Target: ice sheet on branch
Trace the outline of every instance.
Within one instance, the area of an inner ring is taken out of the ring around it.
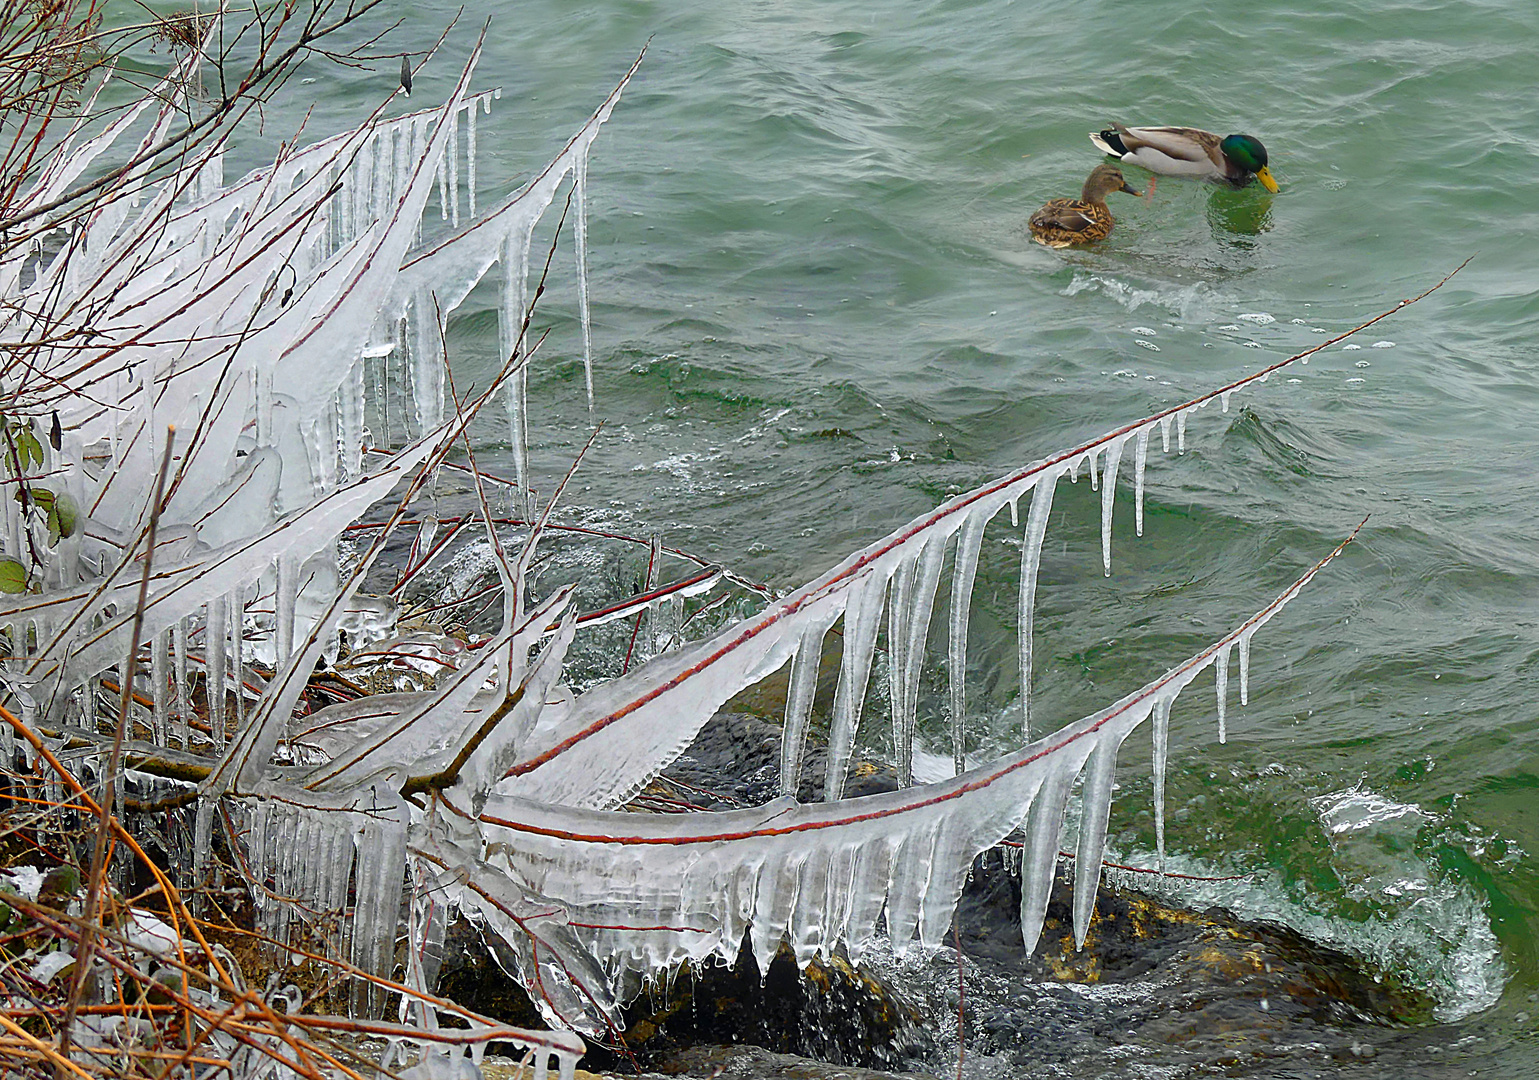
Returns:
[[[488,801],[480,819],[490,862],[537,892],[560,899],[574,929],[606,966],[623,999],[635,993],[647,974],[713,955],[731,961],[746,933],[763,971],[785,937],[802,965],[842,944],[856,957],[870,942],[884,914],[886,931],[898,949],[942,943],[973,858],[1029,821],[1023,863],[1023,933],[1028,953],[1035,947],[1056,861],[1065,802],[1076,778],[1084,776],[1074,907],[1075,937],[1083,942],[1098,885],[1118,748],[1157,707],[1167,717],[1171,703],[1194,678],[1276,614],[1338,552],[1340,546],[1266,607],[1216,643],[1111,706],[952,780],[833,803],[802,805],[787,797],[753,809],[709,814],[647,815],[583,809],[497,793]]]
[[[1019,614],[1024,695],[1029,704],[1029,671],[1035,577],[1053,485],[1102,453],[1115,462],[1127,440],[1159,424],[1163,413],[1116,430],[1080,446],[1053,455],[950,500],[846,559],[831,571],[709,639],[664,656],[584,694],[558,729],[537,733],[502,789],[507,794],[577,806],[612,807],[625,801],[688,746],[705,721],[734,694],[776,670],[802,650],[822,646],[818,630],[845,619],[844,648],[830,738],[833,754],[826,794],[836,798],[844,781],[833,774],[845,764],[861,720],[862,701],[884,603],[890,612],[888,639],[897,661],[889,664],[894,715],[894,751],[900,763],[910,761],[917,682],[946,545],[955,550],[950,624],[953,711],[958,742],[965,713],[965,647],[974,573],[984,527],[1002,510],[1037,492],[1023,538],[1023,583]],[[1101,501],[1108,560],[1112,499]],[[787,738],[798,741],[803,721],[793,712]],[[1204,397],[1169,412],[1182,416],[1206,403]],[[792,771],[799,766],[799,753],[784,755]],[[791,791],[796,779],[788,774],[781,782]]]

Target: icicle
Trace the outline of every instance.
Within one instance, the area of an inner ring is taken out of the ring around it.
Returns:
[[[880,624],[887,583],[884,577],[869,572],[860,583],[852,587],[844,614],[843,652],[839,681],[837,685],[826,761],[825,800],[832,802],[841,797],[863,706],[877,631]]]
[[[389,387],[386,377],[387,356],[371,354],[370,350],[366,349],[363,356],[366,367],[366,382],[368,373],[372,371],[372,396],[379,411],[379,429],[375,432],[376,446],[387,449],[393,444],[389,416]]]
[[[979,513],[971,513],[959,531],[955,549],[949,626],[948,659],[950,690],[952,744],[955,770],[959,774],[965,770],[966,670],[966,649],[971,597],[984,530],[988,519]]]
[[[1026,956],[1034,953],[1039,940],[1054,879],[1059,855],[1059,846],[1066,805],[1076,778],[1090,747],[1070,751],[1078,760],[1064,762],[1062,766],[1050,772],[1033,799],[1025,832],[1026,842],[1021,868],[1021,923]]]
[[[902,643],[896,647],[892,672],[894,752],[902,784],[912,784],[912,747],[920,678],[933,608],[948,541],[944,534],[935,534],[927,540],[914,562],[901,622],[891,623],[890,636],[896,632]],[[898,655],[902,657],[902,670],[898,670]]]
[[[205,608],[204,650],[205,660],[205,684],[208,707],[208,718],[215,747],[223,747],[227,738],[225,681],[227,632],[226,627],[227,601],[224,596],[209,599]]]
[[[1140,537],[1143,535],[1144,513],[1145,473],[1147,455],[1147,447],[1150,429],[1146,426],[1138,430],[1135,448],[1135,534]]]
[[[1184,454],[1186,450],[1186,424],[1188,412],[1184,410],[1177,414],[1178,452]]]
[[[781,794],[795,797],[799,788],[804,755],[806,731],[814,701],[826,627],[814,621],[805,628],[792,662],[781,750],[780,787]]]
[[[183,893],[193,891],[194,886],[201,886],[204,881],[212,849],[212,830],[215,801],[201,798],[197,804],[194,822],[194,836],[192,880],[184,884]]]
[[[466,113],[466,132],[467,216],[473,220],[476,215],[476,201],[477,111],[476,103],[472,102]]]
[[[337,393],[341,472],[344,479],[356,479],[362,472],[362,455],[365,399],[364,384],[364,360],[360,358],[354,364]]]
[[[916,558],[906,552],[891,580],[888,608],[888,677],[892,722],[894,753],[900,784],[907,786],[911,783],[912,762],[911,720],[906,709],[908,694],[906,678],[908,672],[907,651],[909,646],[908,625],[913,589],[918,568]]]
[[[373,163],[377,138],[371,135],[360,150],[353,167],[356,176],[353,203],[354,218],[353,233],[355,237],[363,234],[378,217],[373,211]]]
[[[1162,693],[1154,703],[1152,730],[1153,756],[1152,768],[1155,827],[1159,870],[1163,874],[1165,870],[1165,798],[1168,745],[1169,716],[1174,697]]]
[[[170,711],[170,630],[153,635],[150,672],[152,684],[153,717],[152,736],[157,746],[167,746],[168,722]]]
[[[273,419],[272,374],[271,369],[259,364],[253,371],[253,382],[256,418],[256,430],[255,437],[258,448],[268,448],[274,446],[273,431]]]
[[[450,125],[447,146],[443,154],[448,164],[448,185],[450,196],[451,227],[458,229],[460,221],[460,205],[458,155],[459,111],[455,110],[444,121]]]
[[[1159,423],[1161,428],[1163,452],[1167,454],[1170,452],[1170,438],[1171,416],[1166,415],[1159,418]]]
[[[1099,490],[1099,480],[1097,466],[1098,450],[1092,450],[1086,454],[1088,465],[1088,471],[1092,491]]]
[[[1018,650],[1020,662],[1023,735],[1028,741],[1031,736],[1030,711],[1030,695],[1032,679],[1034,609],[1042,542],[1045,536],[1052,502],[1060,471],[1048,471],[1039,476],[1033,488],[1033,495],[1023,539],[1018,604]]]
[[[1112,516],[1115,493],[1115,482],[1127,435],[1111,440],[1107,447],[1102,489],[1101,537],[1102,541],[1104,575],[1109,577],[1111,566],[1111,546]]]
[[[1085,769],[1081,793],[1081,811],[1078,848],[1076,853],[1073,905],[1073,923],[1076,947],[1082,948],[1094,908],[1101,874],[1107,828],[1115,778],[1117,753],[1123,740],[1148,714],[1151,702],[1125,710],[1114,722],[1110,722],[1095,735],[1095,745]]]
[[[176,727],[180,750],[185,752],[190,751],[189,724],[192,711],[189,688],[188,643],[190,618],[182,618],[173,625],[173,644],[175,655],[175,707],[177,722]]]
[[[1250,655],[1250,649],[1252,634],[1249,630],[1240,634],[1238,640],[1238,663],[1240,694],[1241,706],[1248,705],[1248,682]]]
[[[382,223],[390,220],[391,212],[389,189],[392,180],[391,171],[391,156],[392,142],[388,130],[383,137],[376,136],[373,142],[372,184],[370,209],[371,223]]]
[[[229,595],[230,610],[230,648],[235,704],[233,715],[233,730],[238,730],[243,724],[245,707],[244,692],[244,659],[243,654],[245,599],[243,589],[238,588]]]
[[[1226,413],[1229,411],[1229,402],[1232,391],[1223,391],[1220,396],[1221,400],[1221,412]]]
[[[1226,714],[1228,675],[1228,664],[1231,645],[1226,645],[1219,649],[1214,661],[1216,684],[1219,741],[1221,745],[1226,742],[1227,735],[1226,726]]]
[[[529,246],[532,235],[532,222],[506,239],[502,255],[504,275],[500,323],[503,362],[516,355],[520,357],[518,369],[509,379],[508,418],[520,509],[526,517],[534,517],[534,501],[529,486],[527,432],[527,364],[522,361],[524,346],[523,331]]]
[[[284,554],[277,559],[275,597],[275,664],[280,667],[292,653],[295,627],[295,610],[298,591],[298,565],[294,557]]]
[[[422,432],[432,430],[442,423],[444,408],[444,363],[438,315],[431,290],[417,290],[411,306],[411,319],[415,329],[415,342],[409,352],[412,396],[418,430]]]
[[[586,194],[588,154],[585,146],[578,154],[574,163],[574,179],[573,184],[575,219],[575,243],[579,292],[579,308],[583,345],[583,358],[588,408],[591,422],[595,408],[591,338],[591,328],[587,254],[587,227]]]
[[[1018,509],[1019,496],[1012,498],[1009,503],[1011,528],[1020,528],[1019,522]]]
[[[417,161],[411,154],[411,133],[410,126],[398,126],[393,130],[394,159],[394,188],[390,197],[390,203],[397,203],[405,194],[410,184]]]

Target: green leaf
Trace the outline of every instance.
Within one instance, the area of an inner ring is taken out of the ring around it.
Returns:
[[[57,525],[57,532],[64,537],[73,537],[78,530],[79,522],[78,506],[67,492],[59,492],[53,496],[49,520],[49,526],[51,533]]]
[[[34,463],[40,466],[44,463],[44,454],[41,444],[29,427],[22,427],[16,437],[18,450],[23,462],[23,468],[29,467],[28,462]]]
[[[0,593],[15,594],[25,592],[27,587],[27,570],[19,561],[9,558],[0,558]]]

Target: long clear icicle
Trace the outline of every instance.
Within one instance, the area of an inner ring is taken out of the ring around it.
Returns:
[[[952,744],[955,770],[958,774],[965,770],[966,683],[966,651],[971,597],[984,530],[988,518],[974,512],[967,517],[959,532],[955,550],[949,627],[948,656]]]
[[[447,180],[450,196],[451,227],[458,229],[460,222],[460,200],[458,155],[459,110],[454,110],[445,121],[450,127],[447,147],[444,153],[444,158],[447,163]]]
[[[153,737],[157,745],[167,746],[168,722],[171,706],[171,693],[170,630],[154,635],[152,646],[151,669],[153,712]]]
[[[908,670],[907,653],[909,642],[907,627],[912,592],[917,574],[917,561],[910,556],[903,560],[892,576],[889,590],[888,613],[888,677],[895,761],[901,784],[911,784],[912,768],[912,743],[909,731],[911,724],[906,712],[907,696],[906,674]]]
[[[1073,907],[1073,918],[1076,947],[1082,948],[1094,908],[1101,874],[1107,827],[1115,782],[1116,758],[1122,742],[1149,714],[1153,702],[1145,701],[1134,705],[1098,732],[1085,771],[1081,794],[1081,813],[1078,848],[1076,853]]]
[[[216,747],[222,747],[226,739],[226,695],[225,691],[227,631],[226,627],[227,599],[223,595],[210,599],[205,606],[205,685],[208,707],[208,716],[212,737]]]
[[[1240,700],[1242,706],[1248,705],[1250,651],[1252,634],[1246,631],[1238,637],[1238,661]]]
[[[293,652],[297,595],[299,590],[297,561],[291,556],[283,553],[276,561],[275,612],[275,628],[276,644],[275,662],[279,667]]]
[[[1147,457],[1147,449],[1150,431],[1147,425],[1138,430],[1135,446],[1135,531],[1137,536],[1142,537],[1144,524],[1145,473]]]
[[[1032,803],[1025,832],[1026,841],[1021,870],[1021,905],[1020,909],[1024,948],[1028,956],[1034,952],[1039,940],[1054,879],[1066,806],[1076,778],[1094,741],[1086,738],[1072,750],[1063,751],[1072,755],[1047,776]]]
[[[1219,742],[1223,744],[1227,741],[1226,714],[1229,658],[1231,646],[1226,645],[1218,651],[1215,661],[1214,660]]]
[[[534,502],[529,486],[527,407],[527,365],[522,356],[524,348],[523,330],[529,251],[532,235],[532,222],[506,239],[502,255],[504,276],[500,317],[503,362],[518,353],[520,359],[517,369],[508,381],[508,420],[520,509],[526,517],[533,518]]]
[[[230,653],[233,678],[234,702],[233,721],[235,729],[239,729],[244,718],[245,703],[244,690],[244,660],[243,651],[245,602],[243,590],[238,588],[229,595],[230,613]]]
[[[1165,799],[1168,746],[1169,718],[1173,697],[1161,694],[1154,704],[1152,723],[1152,763],[1153,797],[1158,863],[1159,870],[1163,875],[1165,868]]]
[[[587,193],[588,152],[585,146],[575,159],[573,188],[575,219],[575,241],[578,282],[579,311],[583,345],[583,359],[588,407],[591,421],[595,408],[591,336],[591,328],[587,249]]]
[[[887,583],[885,577],[869,573],[852,590],[845,608],[842,663],[835,698],[826,762],[825,800],[831,802],[841,798],[863,706],[875,643],[884,604]]]
[[[782,794],[795,796],[799,787],[805,749],[806,733],[814,701],[826,628],[821,623],[812,623],[806,627],[792,662],[781,750],[780,789]]]
[[[1127,437],[1123,436],[1113,440],[1108,444],[1101,491],[1101,533],[1104,575],[1109,577],[1111,570],[1111,549],[1112,521],[1117,473]]]
[[[473,101],[466,111],[466,168],[467,216],[473,220],[476,215],[476,191],[477,181],[476,168],[477,146],[477,119],[478,105]],[[486,103],[489,109],[489,99]]]
[[[1057,481],[1062,470],[1052,470],[1042,474],[1036,481],[1023,537],[1018,604],[1018,652],[1020,665],[1023,735],[1028,741],[1031,737],[1030,701],[1033,663],[1034,612],[1042,545],[1046,532]]]
[[[175,656],[174,665],[176,729],[180,750],[190,751],[190,717],[192,712],[189,689],[188,641],[190,618],[182,618],[174,623],[172,631]]]
[[[917,715],[918,691],[929,627],[947,545],[945,535],[936,535],[928,539],[918,557],[895,576],[895,587],[907,570],[907,583],[901,618],[895,588],[888,642],[893,651],[891,673],[894,751],[901,784],[912,783],[913,736]]]

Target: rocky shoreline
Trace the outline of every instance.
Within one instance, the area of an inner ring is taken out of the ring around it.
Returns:
[[[1355,958],[1273,923],[1244,920],[1224,909],[1186,910],[1145,893],[1102,883],[1085,948],[1075,949],[1071,930],[1069,865],[1060,868],[1037,950],[1024,956],[1019,927],[1019,886],[1004,851],[980,856],[958,909],[953,947],[924,958],[876,949],[855,966],[842,958],[798,972],[786,949],[762,976],[745,949],[734,965],[707,965],[674,974],[627,1009],[626,1052],[591,1050],[584,1067],[624,1075],[841,1078],[853,1080],[955,1074],[959,1028],[975,1076],[1115,1076],[1139,1062],[1179,1064],[1182,1072],[1264,1069],[1288,1061],[1366,1063],[1387,1043],[1400,1046],[1431,1029],[1432,1000]],[[713,809],[761,803],[778,791],[779,729],[747,713],[722,713],[712,720],[693,745],[637,802],[635,809]],[[515,1023],[535,1023],[533,1010],[478,946],[473,928],[460,927],[444,972],[444,992],[489,1015]],[[851,795],[895,788],[897,776],[880,762],[864,761],[854,769]],[[801,795],[809,800],[821,787],[822,754],[812,752]]]

